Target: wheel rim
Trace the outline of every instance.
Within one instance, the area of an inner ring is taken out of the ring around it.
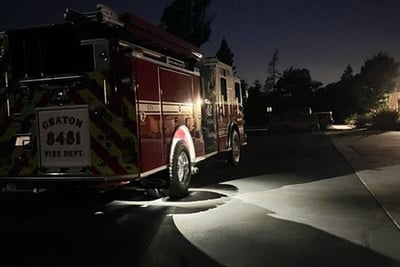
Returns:
[[[232,140],[232,153],[233,159],[235,162],[239,162],[240,158],[240,149],[239,138],[237,134],[238,133],[234,133]]]
[[[183,152],[181,152],[177,160],[177,172],[178,178],[180,182],[184,182],[189,174],[190,168],[189,163],[189,159],[187,154]]]

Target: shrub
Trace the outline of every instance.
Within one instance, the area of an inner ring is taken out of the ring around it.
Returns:
[[[358,128],[362,128],[366,127],[371,124],[372,119],[370,114],[358,114],[356,113],[351,115],[345,119],[345,123],[350,125],[354,125]]]
[[[352,114],[344,119],[345,124],[351,125],[355,125],[356,123],[356,122],[358,115],[357,113],[353,114]]]
[[[395,110],[385,109],[383,109],[378,111],[373,115],[372,122],[372,127],[373,129],[382,130],[398,130],[399,128],[399,113]]]

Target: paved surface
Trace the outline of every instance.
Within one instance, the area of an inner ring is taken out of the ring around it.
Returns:
[[[371,193],[385,210],[388,215],[396,226],[400,229],[400,132],[385,132],[359,131],[358,130],[347,132],[329,132],[332,141],[338,149],[348,161],[360,179],[367,187]]]
[[[199,175],[194,177],[190,196],[180,200],[158,199],[150,198],[134,188],[97,195],[53,194],[49,192],[43,194],[16,196],[9,194],[0,195],[0,266],[178,266],[344,266],[400,266],[400,232],[388,214],[395,214],[397,192],[392,178],[397,174],[398,155],[386,156],[386,152],[399,153],[393,147],[397,140],[398,133],[377,134],[357,131],[332,131],[327,134],[321,133],[272,133],[260,131],[249,134],[249,145],[243,149],[241,167],[235,168],[213,161],[204,162]],[[346,160],[333,143],[345,153]],[[374,192],[375,199],[362,181]],[[392,181],[384,188],[384,181]]]
[[[172,215],[172,220],[179,233],[195,247],[223,266],[399,266],[400,258],[400,232],[360,180],[348,163],[332,144],[327,136],[321,133],[309,134],[290,134],[265,136],[258,131],[259,136],[252,134],[240,168],[233,174],[222,169],[198,178],[214,177],[222,182],[213,185],[194,188],[192,192],[205,192],[222,196],[216,199],[191,203],[195,207],[203,204],[204,208],[199,212],[191,212],[190,206],[181,206],[183,212]],[[173,238],[169,232],[158,231],[145,255],[144,266],[153,266],[163,261],[165,265],[179,265],[176,259],[167,257],[175,252],[173,246],[160,251],[160,246]],[[149,205],[159,206],[162,202],[157,201]],[[120,204],[126,205],[138,203],[125,202]]]

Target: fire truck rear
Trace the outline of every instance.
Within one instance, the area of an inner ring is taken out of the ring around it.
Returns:
[[[46,26],[4,31],[0,36],[0,186],[27,184],[34,186],[53,186],[68,183],[76,185],[95,185],[140,182],[146,186],[166,187],[169,197],[181,197],[187,195],[192,173],[196,172],[195,163],[221,152],[226,152],[234,166],[240,162],[240,148],[246,141],[243,124],[240,82],[233,74],[232,68],[212,58],[204,59],[197,48],[131,14],[120,15],[101,4],[95,11],[83,13],[67,10],[65,14],[66,23]],[[152,182],[155,173],[166,172],[165,182]]]

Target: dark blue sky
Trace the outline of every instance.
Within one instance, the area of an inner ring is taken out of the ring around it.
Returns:
[[[279,50],[279,60],[278,67],[281,71],[290,66],[309,69],[313,79],[326,83],[337,81],[340,77],[347,64],[351,64],[355,73],[358,73],[365,60],[382,51],[386,51],[398,61],[400,61],[400,0],[336,0],[326,1],[304,0],[282,0],[278,1],[260,0],[213,0],[208,13],[213,17],[212,32],[209,42],[201,47],[205,55],[213,55],[218,49],[224,36],[233,52],[239,76],[250,83],[257,79],[264,82],[269,61],[275,48]],[[0,30],[20,26],[43,24],[62,21],[64,9],[68,7],[79,11],[92,10],[99,1],[65,0],[52,1],[48,0],[0,0]],[[105,0],[101,2],[121,12],[129,11],[157,25],[164,9],[172,0]]]

